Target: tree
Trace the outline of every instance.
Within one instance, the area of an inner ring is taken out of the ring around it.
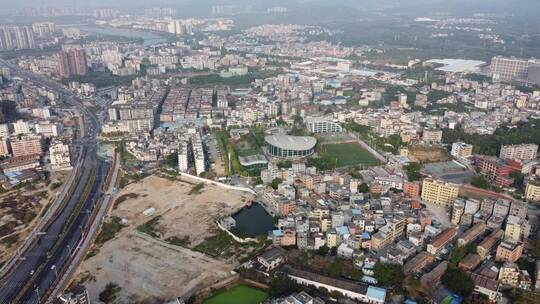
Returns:
[[[323,256],[327,256],[330,250],[330,248],[326,245],[322,245],[324,246],[319,247],[316,252],[317,255]]]
[[[442,277],[442,281],[443,285],[451,291],[464,297],[471,295],[475,287],[474,281],[463,271],[456,267],[452,265],[450,265],[445,273]]]
[[[405,170],[409,181],[416,181],[420,180],[421,177],[420,170],[422,167],[421,163],[413,162],[405,166],[404,165],[404,170]]]
[[[358,186],[358,192],[363,193],[368,193],[370,189],[368,185],[365,183],[363,183]]]
[[[295,115],[294,117],[293,115],[294,125],[303,125],[303,118],[299,115]]]
[[[281,273],[273,277],[269,284],[268,292],[271,297],[275,298],[284,296],[289,295],[300,290],[299,286],[285,274]]]
[[[278,168],[282,169],[285,168],[291,168],[292,166],[292,161],[290,160],[285,160],[283,161],[282,161],[278,163],[277,164]]]
[[[513,186],[518,189],[522,190],[524,187],[524,178],[525,176],[519,171],[514,171],[510,173],[510,178],[511,176],[514,180]]]
[[[104,290],[99,294],[99,300],[107,304],[108,303],[112,303],[116,300],[117,296],[117,293],[121,290],[120,286],[115,283],[111,282],[106,285]]]
[[[477,175],[471,178],[471,185],[475,186],[475,187],[484,189],[488,189],[491,187],[491,183],[483,176],[481,175]]]
[[[315,167],[320,171],[325,171],[333,169],[337,167],[337,160],[329,155],[325,153],[319,158],[312,158],[308,159],[307,164],[308,167]]]
[[[387,287],[396,289],[402,287],[405,277],[403,270],[401,265],[393,264],[386,264],[378,262],[374,267],[374,275],[377,280],[382,284]]]
[[[540,259],[540,239],[536,239],[531,242],[531,248],[530,252],[532,256],[538,259],[539,257]]]
[[[475,245],[471,243],[464,246],[460,246],[454,249],[453,250],[450,257],[449,261],[451,265],[457,266],[458,264],[467,254],[476,252],[476,247]]]
[[[271,187],[274,189],[278,189],[279,184],[280,184],[284,181],[280,178],[277,178],[273,179],[271,183]]]
[[[463,141],[473,145],[475,150],[474,153],[489,155],[498,155],[499,149],[501,145],[531,143],[540,144],[540,128],[537,127],[540,123],[540,120],[530,120],[529,122],[517,124],[517,126],[512,126],[504,125],[500,127],[492,135],[467,134],[464,130],[459,128],[453,129],[443,129],[443,143],[450,144],[459,141]]]
[[[361,173],[359,172],[360,168],[358,167],[354,167],[356,168],[351,168],[350,172],[349,170],[349,176],[350,174],[352,178],[358,179],[362,179],[363,177]]]
[[[178,166],[178,154],[176,153],[172,153],[168,155],[165,160],[165,164],[170,167],[175,168]]]

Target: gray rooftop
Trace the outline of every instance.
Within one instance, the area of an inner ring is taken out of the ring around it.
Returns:
[[[300,136],[278,135],[270,135],[265,137],[265,141],[269,144],[276,147],[283,149],[292,150],[309,150],[314,148],[317,142],[314,137],[306,136]]]

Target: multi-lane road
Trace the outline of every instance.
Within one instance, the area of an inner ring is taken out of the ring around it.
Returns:
[[[105,178],[109,169],[109,163],[97,156],[97,143],[96,138],[99,127],[99,119],[89,111],[60,84],[49,79],[23,71],[5,61],[0,60],[0,65],[7,66],[11,68],[14,75],[59,92],[67,103],[78,108],[84,121],[84,136],[77,140],[78,149],[82,155],[79,173],[69,194],[66,201],[56,212],[53,218],[44,225],[44,229],[35,238],[7,274],[0,282],[0,303],[44,303],[44,298],[56,282],[58,277],[71,261],[71,256],[76,252],[88,229],[92,213],[102,195],[102,190]]]

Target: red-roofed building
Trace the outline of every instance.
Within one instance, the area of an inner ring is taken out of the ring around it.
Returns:
[[[427,252],[432,253],[430,254],[436,255],[448,244],[457,236],[457,232],[456,228],[448,228],[435,237],[431,243],[427,245]]]
[[[414,209],[421,209],[421,205],[418,200],[413,200],[411,203],[411,208]]]

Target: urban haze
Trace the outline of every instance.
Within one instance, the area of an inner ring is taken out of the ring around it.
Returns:
[[[482,303],[540,303],[540,25],[538,0],[129,0],[108,1],[56,0],[0,0],[0,304],[54,303],[73,304],[227,304]]]

